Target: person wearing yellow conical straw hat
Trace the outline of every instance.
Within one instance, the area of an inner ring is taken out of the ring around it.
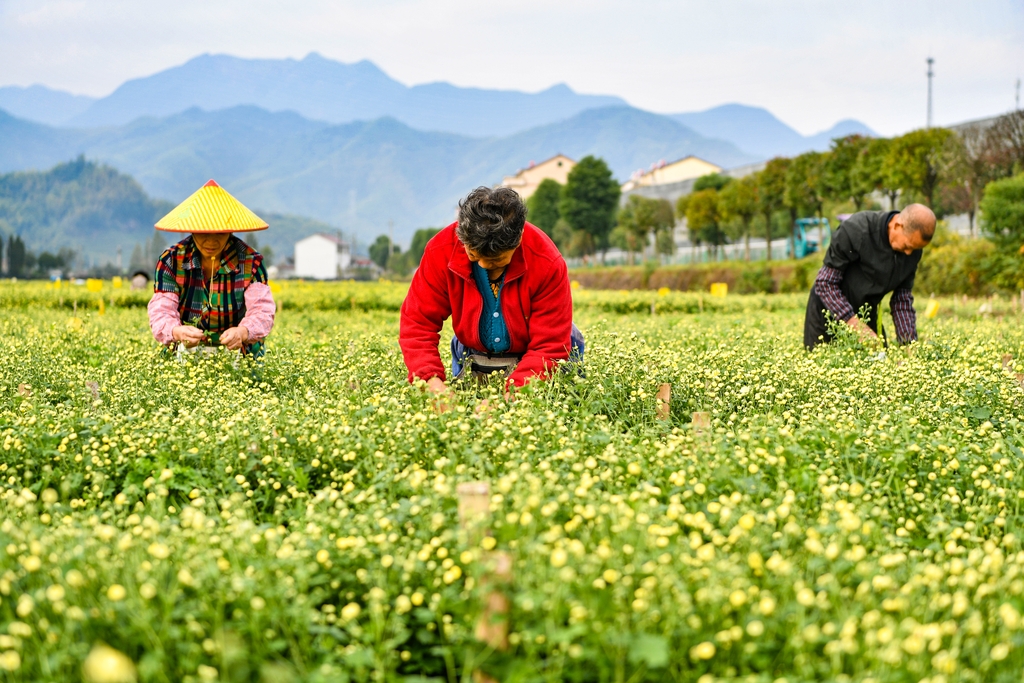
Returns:
[[[148,306],[150,326],[155,339],[171,348],[178,342],[186,348],[221,345],[233,350],[262,356],[264,339],[270,332],[274,323],[275,305],[261,255],[231,233],[267,230],[268,224],[234,198],[214,181],[210,181],[155,224],[156,230],[191,234],[163,252],[156,265],[153,296]]]

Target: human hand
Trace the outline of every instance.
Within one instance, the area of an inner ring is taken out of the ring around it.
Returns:
[[[220,338],[221,344],[231,350],[240,350],[243,344],[249,340],[249,331],[243,326],[236,326],[228,329],[221,333]]]
[[[878,336],[865,322],[855,315],[845,322],[858,336],[862,342],[869,343],[878,341]]]
[[[450,401],[451,393],[451,389],[438,377],[436,376],[429,379],[426,384],[427,390],[436,397],[434,404],[435,411],[439,413],[447,412],[452,409]]]
[[[195,327],[186,325],[180,325],[172,329],[172,340],[184,343],[186,347],[190,348],[199,345],[205,338],[203,331]]]

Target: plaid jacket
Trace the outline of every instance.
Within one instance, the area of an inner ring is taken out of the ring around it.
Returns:
[[[246,314],[244,295],[246,287],[252,282],[266,283],[268,279],[262,256],[232,234],[226,246],[208,292],[201,265],[201,254],[190,236],[164,251],[157,264],[154,279],[154,292],[178,293],[181,323],[194,325],[203,330],[218,333],[238,325]]]

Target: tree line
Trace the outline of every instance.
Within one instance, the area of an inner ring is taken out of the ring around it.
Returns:
[[[671,255],[675,250],[672,234],[676,221],[685,218],[691,243],[708,248],[714,258],[722,244],[743,242],[745,258],[750,260],[750,237],[791,238],[794,223],[800,216],[821,218],[868,209],[895,208],[918,200],[932,208],[939,217],[967,213],[972,233],[988,185],[1024,171],[1024,112],[1012,112],[986,125],[967,126],[957,131],[941,128],[916,130],[894,138],[871,138],[857,134],[835,139],[828,151],[773,158],[758,172],[737,178],[715,173],[695,180],[691,193],[678,199],[673,207],[667,200],[631,195],[620,208],[618,186],[604,162],[589,156],[571,172],[564,187],[552,180],[545,180],[527,201],[530,221],[548,233],[566,256],[588,256],[609,246],[620,247],[632,258],[653,246],[655,254]],[[994,204],[986,210],[986,235],[1012,231]],[[580,204],[589,204],[588,211],[580,211]]]
[[[571,170],[564,185],[546,178],[526,201],[529,221],[548,234],[565,256],[587,259],[614,246],[624,250],[632,263],[637,256],[674,254],[674,232],[677,221],[685,219],[691,243],[706,248],[713,259],[726,243],[744,243],[744,258],[751,259],[750,238],[757,237],[769,240],[792,237],[794,222],[801,217],[825,218],[866,209],[892,209],[917,201],[930,206],[939,217],[967,213],[972,234],[979,211],[985,215],[985,233],[1001,245],[1024,243],[1024,208],[1013,209],[1015,180],[995,194],[997,198],[985,204],[986,187],[1024,172],[1024,112],[1016,111],[983,125],[966,126],[958,130],[939,128],[916,130],[890,139],[851,135],[833,140],[829,150],[771,159],[757,172],[738,178],[716,173],[696,179],[691,192],[674,202],[632,194],[620,206],[621,188],[603,159],[587,155]],[[417,266],[426,242],[438,229],[419,229],[407,253],[383,234],[370,246],[370,258],[387,270],[403,276]],[[1019,209],[1021,218],[1010,215]]]
[[[62,248],[56,254],[46,251],[36,254],[27,248],[22,238],[18,235],[9,235],[5,245],[0,232],[0,275],[17,278],[46,277],[51,270],[62,270],[71,265],[75,258],[75,253],[72,249]]]

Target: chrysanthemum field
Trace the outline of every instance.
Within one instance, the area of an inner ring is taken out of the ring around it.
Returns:
[[[942,300],[938,317],[919,320],[922,342],[884,355],[848,340],[808,355],[801,346],[803,295],[749,297],[576,291],[576,318],[587,339],[585,378],[570,372],[504,400],[501,386],[460,386],[451,411],[441,414],[419,388],[408,384],[396,341],[402,285],[290,285],[277,293],[283,305],[264,360],[256,362],[229,354],[183,363],[162,353],[147,331],[144,293],[4,283],[0,293],[0,680],[121,682],[594,681],[896,682],[1019,681],[1024,667],[1024,388],[1024,319],[1009,303]],[[489,511],[471,511],[458,486],[471,481],[489,484]],[[669,419],[659,419],[658,389],[671,383]]]

